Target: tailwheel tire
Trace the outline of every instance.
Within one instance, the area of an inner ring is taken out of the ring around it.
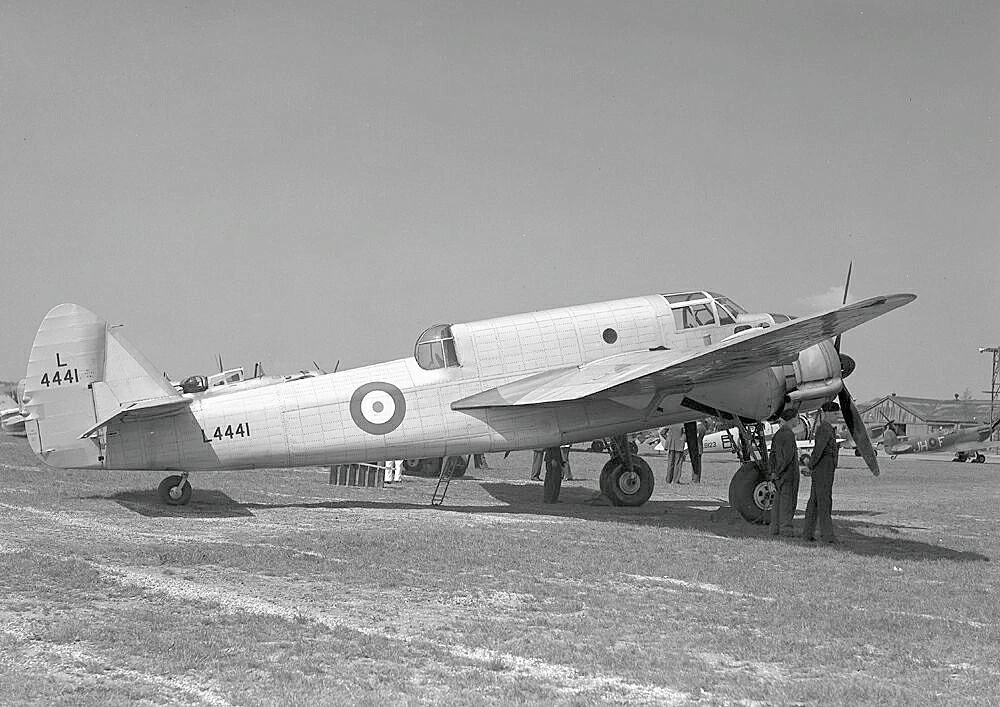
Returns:
[[[602,469],[600,482],[602,492],[610,500],[613,505],[624,506],[639,506],[645,503],[653,493],[654,485],[654,475],[647,462],[640,457],[634,456],[632,460],[632,469],[628,470],[620,459],[616,458],[609,460]]]
[[[162,480],[159,485],[157,490],[159,499],[165,504],[170,505],[185,505],[189,503],[192,495],[192,488],[187,479],[179,475],[171,475]]]
[[[774,483],[768,479],[755,462],[747,462],[742,465],[733,476],[729,489],[729,495],[730,505],[748,522],[756,524],[768,524],[776,490]]]

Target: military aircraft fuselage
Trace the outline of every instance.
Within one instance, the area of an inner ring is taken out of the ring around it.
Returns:
[[[787,404],[812,410],[840,389],[840,359],[829,340],[807,347],[794,359],[735,378],[722,377],[668,393],[630,389],[621,395],[613,388],[577,401],[453,410],[451,403],[537,374],[576,367],[625,352],[667,350],[679,356],[700,351],[734,335],[736,328],[765,324],[769,315],[748,315],[727,299],[701,291],[680,296],[653,295],[429,328],[418,340],[413,357],[219,395],[187,395],[191,402],[182,412],[126,411],[82,440],[71,454],[63,443],[49,463],[60,466],[184,470],[298,466],[538,448],[583,441],[703,417],[706,409],[717,409],[755,420],[772,418]],[[69,366],[81,370],[72,351],[60,350],[58,362],[36,343],[38,361],[29,365],[29,377],[40,378],[46,367]],[[44,458],[47,446],[44,432],[35,431],[32,443]],[[34,384],[40,401],[48,391]]]

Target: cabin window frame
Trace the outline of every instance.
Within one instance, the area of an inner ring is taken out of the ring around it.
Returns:
[[[418,338],[415,344],[413,356],[417,364],[421,369],[430,371],[445,368],[454,368],[461,367],[450,324],[437,324],[426,329]]]

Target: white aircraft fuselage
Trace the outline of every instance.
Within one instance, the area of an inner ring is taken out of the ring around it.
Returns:
[[[418,342],[414,357],[218,395],[178,394],[165,383],[162,393],[152,390],[163,377],[108,324],[78,305],[58,305],[44,320],[31,353],[26,389],[27,433],[33,448],[49,465],[76,468],[194,470],[302,466],[551,447],[700,418],[711,408],[755,420],[772,418],[789,404],[804,411],[816,408],[841,390],[841,362],[831,340],[821,340],[757,370],[698,378],[671,377],[672,368],[662,366],[644,378],[630,373],[642,367],[635,360],[662,357],[678,362],[719,345],[743,322],[766,323],[769,315],[746,315],[727,299],[699,291],[680,301],[668,295],[652,295],[430,328]],[[576,390],[586,388],[588,365],[596,361],[607,379],[627,368],[632,378],[587,395],[549,391],[546,376],[570,375]],[[701,308],[698,322],[688,318],[693,305]],[[758,327],[737,336],[760,334]],[[521,400],[503,399],[519,393]]]

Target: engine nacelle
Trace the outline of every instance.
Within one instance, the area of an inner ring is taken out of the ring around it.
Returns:
[[[840,356],[830,341],[824,341],[801,351],[795,362],[780,367],[781,375],[784,379],[786,404],[791,404],[797,408],[805,404],[806,407],[815,407],[837,395],[843,387]]]

